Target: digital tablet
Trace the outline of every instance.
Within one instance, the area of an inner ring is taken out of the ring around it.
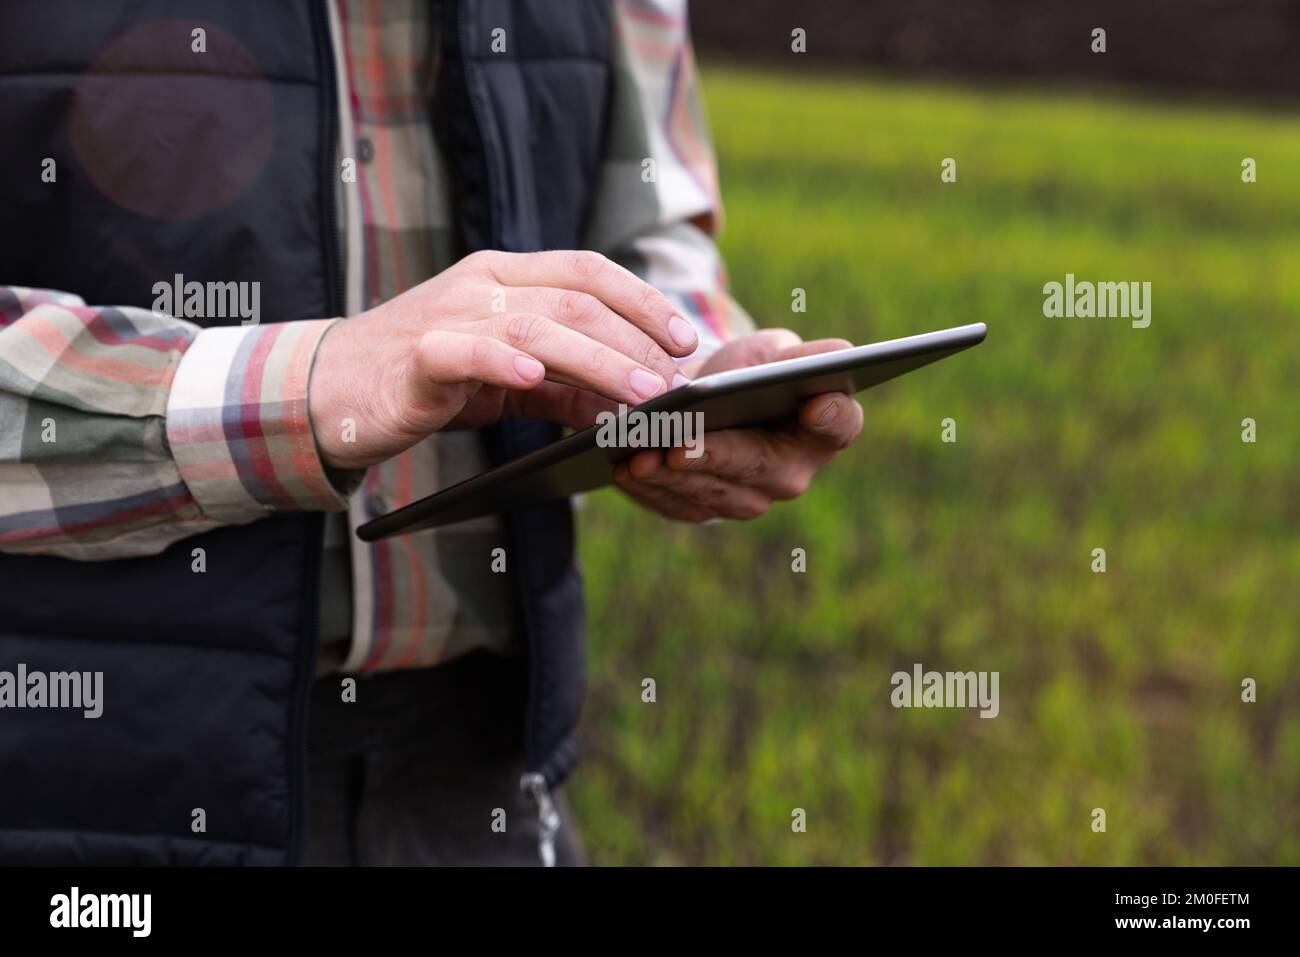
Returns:
[[[791,420],[805,400],[826,392],[859,392],[978,344],[986,337],[986,325],[978,323],[882,342],[706,375],[616,415],[603,416],[598,424],[428,496],[358,527],[359,538],[371,541],[525,507],[611,485],[614,466],[646,447],[687,446],[689,455],[699,443],[698,425],[706,432],[726,428],[768,426]],[[644,439],[646,445],[628,445]]]

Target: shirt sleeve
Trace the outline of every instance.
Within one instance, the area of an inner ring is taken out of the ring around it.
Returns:
[[[588,236],[588,247],[602,251],[666,294],[696,327],[702,343],[692,359],[703,358],[726,340],[753,331],[754,321],[728,293],[726,271],[715,240],[723,222],[717,171],[690,38],[685,0],[614,0],[614,73],[609,133]]]
[[[277,510],[342,510],[346,493],[332,484],[317,453],[307,411],[307,382],[316,347],[333,320],[205,329],[168,315],[134,307],[93,307],[64,292],[0,286],[0,550],[95,560],[154,554],[178,540],[221,525],[249,522]]]

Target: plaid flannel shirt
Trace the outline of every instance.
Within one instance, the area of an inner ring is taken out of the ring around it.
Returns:
[[[456,559],[431,536],[409,536],[368,545],[349,533],[377,510],[399,507],[479,466],[476,433],[443,433],[370,470],[350,497],[330,482],[317,452],[307,413],[307,393],[314,352],[333,319],[203,329],[182,319],[135,307],[88,306],[70,292],[0,287],[0,550],[98,560],[156,553],[174,542],[221,525],[246,523],[280,510],[346,511],[352,618],[345,669],[363,671],[428,665],[490,640],[449,613],[468,586],[445,564]],[[712,237],[721,219],[716,172],[688,36],[685,0],[614,0],[614,95],[607,146],[586,245],[605,253],[662,290],[697,327],[703,353],[753,324],[727,294],[724,270]],[[451,264],[456,254],[441,158],[434,145],[427,110],[437,66],[430,4],[414,0],[335,0],[330,13],[339,88],[342,156],[359,157],[358,176],[340,190],[348,316],[391,297]],[[655,159],[656,176],[643,176],[646,158]],[[491,521],[478,534],[496,533]]]

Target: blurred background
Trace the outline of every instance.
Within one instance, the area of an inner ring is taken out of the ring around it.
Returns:
[[[805,496],[756,522],[694,528],[662,523],[609,491],[590,497],[580,517],[590,608],[591,690],[582,726],[586,763],[569,790],[591,861],[603,864],[1300,864],[1300,322],[1300,4],[1278,0],[1066,3],[912,0],[695,2],[692,17],[728,212],[723,242],[735,295],[762,324],[867,342],[982,320],[990,329],[982,347],[864,394],[866,431]],[[985,721],[969,710],[894,710],[889,676],[917,662],[929,669],[1000,671],[1001,715]],[[1070,271],[1080,279],[1152,282],[1152,323],[1043,317],[1043,285]],[[1092,28],[1106,28],[1108,53],[1090,53]],[[958,182],[940,182],[942,158],[957,159]],[[794,27],[807,29],[807,54],[789,51]],[[807,549],[807,573],[791,573],[791,549]],[[956,419],[957,443],[940,442],[941,419]],[[807,313],[790,312],[793,288],[807,289]],[[1258,183],[1242,183],[1242,158],[1257,160]],[[641,702],[644,677],[657,680],[657,703]],[[1243,418],[1257,420],[1257,443],[1241,441]],[[1258,702],[1241,702],[1245,677],[1258,682]],[[1096,547],[1107,549],[1107,573],[1090,571]],[[806,810],[807,833],[792,833],[792,809]],[[1107,813],[1106,833],[1091,830],[1095,807]]]

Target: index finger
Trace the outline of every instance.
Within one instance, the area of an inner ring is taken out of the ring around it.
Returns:
[[[531,253],[497,253],[487,261],[490,271],[499,283],[512,286],[544,286],[581,291],[598,298],[611,309],[642,330],[670,354],[679,357],[689,356],[698,345],[698,335],[690,322],[681,316],[666,296],[628,270],[596,252],[585,250],[566,250]]]

